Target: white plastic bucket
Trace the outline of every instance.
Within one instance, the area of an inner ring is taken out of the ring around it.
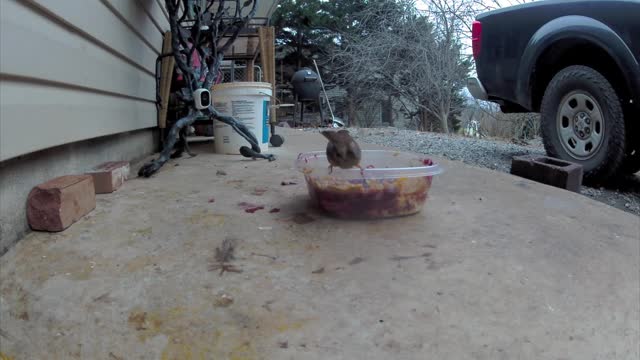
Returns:
[[[272,87],[270,83],[258,82],[235,82],[215,85],[212,90],[212,101],[215,108],[224,115],[232,116],[251,130],[258,140],[262,152],[267,152],[269,140],[269,115]],[[250,146],[250,144],[230,126],[215,119],[214,124],[214,145],[216,153],[225,154],[238,154],[241,146]]]

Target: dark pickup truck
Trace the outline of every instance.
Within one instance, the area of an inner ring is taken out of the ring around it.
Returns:
[[[539,112],[541,116],[542,137],[546,151],[551,156],[583,165],[586,181],[604,182],[621,174],[635,174],[640,168],[640,0],[546,0],[496,10],[479,15],[472,27],[472,45],[478,78],[469,78],[467,87],[475,98],[498,103],[504,113],[525,112]]]

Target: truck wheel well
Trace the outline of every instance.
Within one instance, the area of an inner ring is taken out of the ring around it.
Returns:
[[[582,65],[590,67],[602,74],[612,85],[621,99],[628,99],[629,91],[623,74],[613,58],[604,50],[598,46],[587,41],[579,40],[566,40],[557,42],[544,51],[536,63],[532,77],[532,102],[533,110],[538,112],[547,86],[555,75],[561,70],[569,66],[576,65]]]

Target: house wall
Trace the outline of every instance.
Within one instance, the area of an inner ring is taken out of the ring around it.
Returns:
[[[147,155],[155,149],[154,130],[157,124],[155,101],[155,60],[162,48],[162,33],[170,28],[163,0],[1,0],[0,8],[0,253],[27,230],[24,207],[27,194],[33,186],[58,175],[83,171],[105,160],[130,160]]]
[[[0,13],[0,42],[2,46],[0,53],[0,118],[0,161],[35,151],[76,141],[155,126],[155,59],[161,50],[162,40],[161,31],[168,29],[168,21],[158,0],[90,0],[76,1],[42,0],[28,1],[4,0]]]

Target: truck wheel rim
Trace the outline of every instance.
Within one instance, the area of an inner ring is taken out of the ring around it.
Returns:
[[[557,128],[562,145],[566,152],[572,157],[578,160],[587,160],[595,156],[603,143],[605,127],[605,121],[600,107],[597,101],[589,94],[583,91],[574,91],[565,96],[560,103],[557,118]]]

